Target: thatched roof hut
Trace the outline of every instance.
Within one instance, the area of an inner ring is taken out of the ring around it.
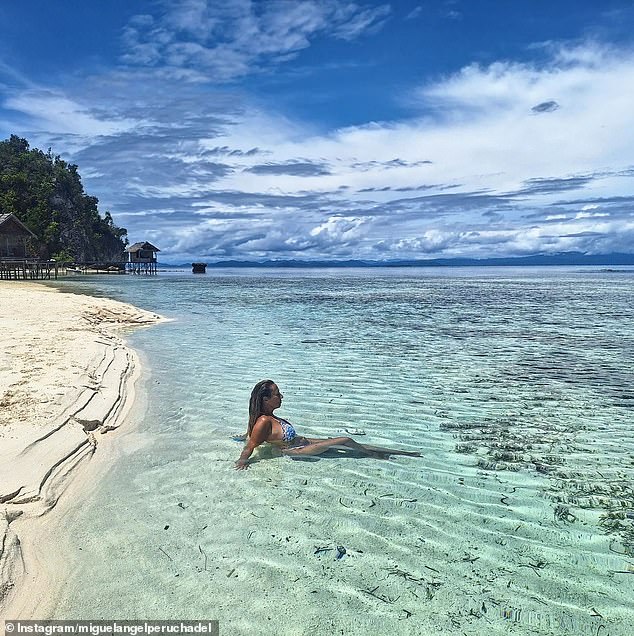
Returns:
[[[148,242],[138,242],[128,246],[125,250],[128,254],[128,262],[133,263],[149,263],[156,262],[156,253],[161,250]]]

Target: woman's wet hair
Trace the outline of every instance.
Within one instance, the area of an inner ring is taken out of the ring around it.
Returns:
[[[263,400],[272,397],[272,388],[275,383],[271,380],[262,380],[255,385],[251,393],[249,404],[249,419],[248,423],[247,436],[250,436],[254,425],[257,420],[262,413]]]

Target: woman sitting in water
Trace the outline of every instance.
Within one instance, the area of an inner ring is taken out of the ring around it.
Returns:
[[[278,446],[286,456],[303,456],[318,455],[335,446],[343,446],[375,458],[385,459],[391,455],[421,456],[419,452],[411,452],[364,445],[359,444],[349,437],[321,438],[307,438],[298,435],[290,422],[273,415],[274,411],[280,407],[283,397],[275,383],[271,380],[264,380],[257,383],[252,391],[249,406],[249,419],[246,445],[234,467],[239,470],[248,468],[249,464],[248,460],[255,448],[265,442]]]

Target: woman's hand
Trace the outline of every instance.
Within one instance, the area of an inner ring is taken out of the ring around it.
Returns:
[[[247,460],[239,459],[235,464],[234,468],[237,470],[247,470],[250,464]]]

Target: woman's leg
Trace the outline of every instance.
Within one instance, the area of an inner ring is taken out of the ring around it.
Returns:
[[[362,445],[367,449],[374,451],[391,455],[400,455],[418,457],[422,455],[420,451],[411,451],[399,450],[382,447],[375,446],[371,445]]]
[[[318,455],[336,446],[349,448],[370,456],[378,458],[384,458],[383,454],[368,450],[365,447],[348,437],[339,437],[335,438],[323,439],[310,438],[306,438],[309,443],[306,446],[286,449],[282,452],[286,455],[295,456],[303,456]]]
[[[371,457],[384,459],[391,454],[419,456],[420,453],[401,451],[359,444],[350,437],[338,437],[328,439],[306,438],[311,444],[297,448],[292,448],[282,451],[288,455],[318,455],[335,446],[341,446],[355,450]]]

